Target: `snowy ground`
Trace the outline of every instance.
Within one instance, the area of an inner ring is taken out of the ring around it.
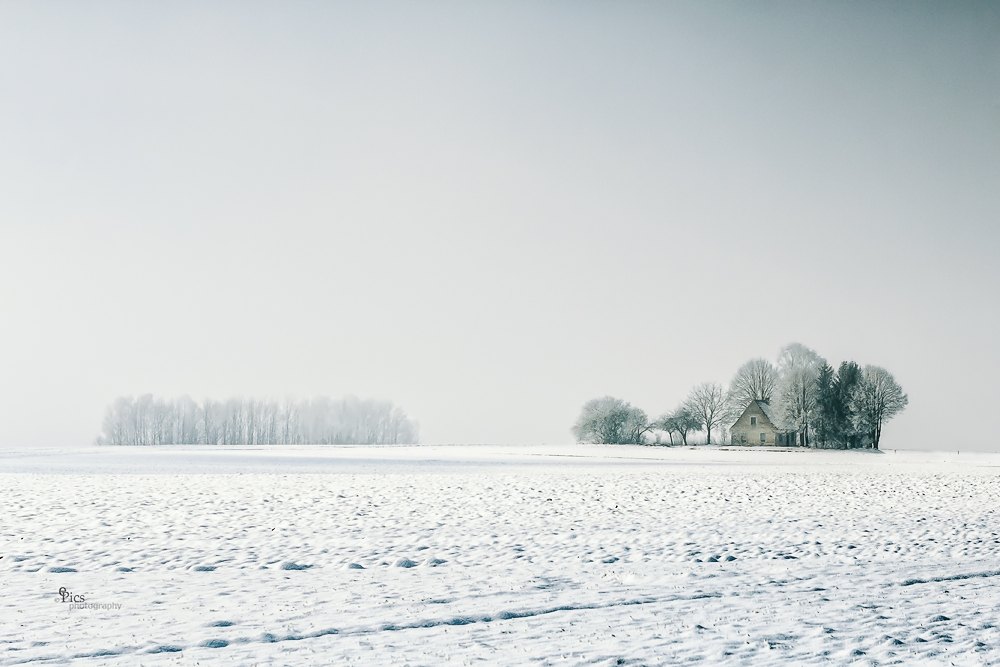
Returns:
[[[788,451],[784,452],[579,446],[571,447],[181,448],[0,452],[0,582],[0,664],[149,665],[260,665],[669,664],[1000,664],[1000,455]],[[98,608],[74,609],[57,594],[60,588]]]

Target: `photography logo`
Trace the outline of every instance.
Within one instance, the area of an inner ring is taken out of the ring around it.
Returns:
[[[59,598],[55,602],[64,603],[68,603],[68,610],[86,609],[117,610],[122,607],[121,603],[103,603],[87,602],[85,595],[79,594],[75,594],[64,587],[60,587],[58,591]]]

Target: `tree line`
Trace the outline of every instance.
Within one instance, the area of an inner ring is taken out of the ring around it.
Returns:
[[[122,397],[115,400],[106,410],[101,433],[95,441],[100,445],[155,445],[178,444],[245,445],[314,444],[410,444],[418,442],[418,425],[399,407],[388,401],[369,399],[363,400],[351,395],[338,400],[323,397],[296,401],[247,398],[231,398],[225,401],[205,400],[199,403],[187,396],[171,399],[159,399],[148,394],[137,397]]]
[[[908,406],[908,398],[892,375],[882,367],[845,361],[835,369],[821,356],[804,345],[793,343],[782,348],[776,365],[763,358],[751,359],[738,369],[726,391],[720,383],[707,382],[696,386],[678,407],[651,420],[644,411],[620,399],[608,396],[586,402],[572,430],[578,442],[617,444],[647,444],[651,438],[658,444],[666,437],[669,444],[687,444],[691,434],[705,432],[707,444],[712,444],[713,433],[724,440],[728,430],[754,399],[768,406],[776,428],[792,434],[797,445],[825,448],[879,447],[883,424]]]

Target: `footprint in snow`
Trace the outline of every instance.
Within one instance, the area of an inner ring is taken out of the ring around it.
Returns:
[[[437,566],[446,563],[447,561],[443,559],[434,558],[428,559],[424,564],[431,567],[435,567]]]
[[[363,566],[357,563],[351,563],[346,566],[346,569],[365,569]]]
[[[183,651],[183,648],[179,646],[167,645],[160,645],[148,651],[149,654],[154,654],[170,652],[179,652]]]
[[[313,565],[303,565],[290,561],[281,564],[281,569],[286,571],[293,570],[305,570],[310,569]]]
[[[395,564],[396,567],[410,568],[414,567],[418,565],[416,562],[406,558],[402,558],[397,560]]]

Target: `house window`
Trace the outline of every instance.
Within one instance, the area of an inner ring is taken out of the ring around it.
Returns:
[[[760,441],[763,443],[767,442],[766,441],[766,433],[762,432],[760,434]]]
[[[757,423],[757,418],[756,416],[752,416],[751,415],[750,420],[751,425],[756,425]]]

